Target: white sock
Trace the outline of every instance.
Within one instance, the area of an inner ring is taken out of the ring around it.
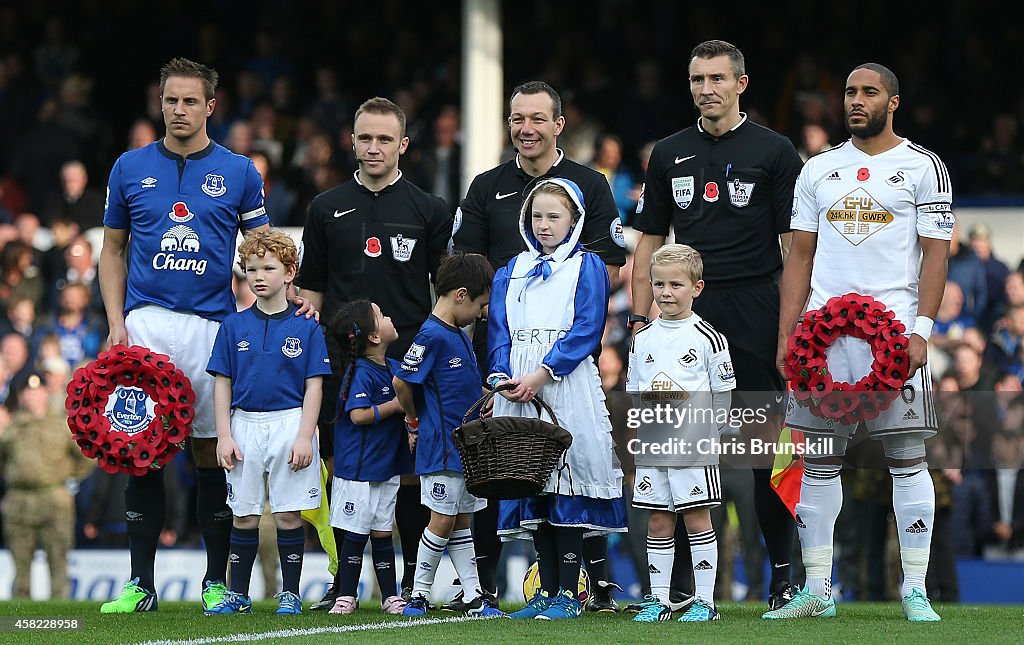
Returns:
[[[831,579],[833,556],[834,527],[842,505],[842,490],[839,474],[841,467],[837,465],[807,464],[801,480],[800,500],[795,507],[797,525],[806,573],[808,591],[828,600],[831,594]]]
[[[454,530],[448,544],[448,552],[458,576],[464,593],[464,599],[468,602],[479,596],[480,588],[474,543],[470,528]]]
[[[915,587],[925,593],[925,580],[930,552],[930,542],[934,527],[935,501],[934,484],[927,470],[919,465],[907,468],[889,468],[893,481],[893,504],[898,532],[904,577],[902,585],[902,596],[909,596]]]
[[[445,548],[449,541],[448,537],[439,537],[425,528],[420,541],[417,553],[417,565],[414,578],[413,596],[421,595],[429,599],[437,568]]]
[[[651,594],[659,600],[664,606],[669,606],[670,596],[671,575],[673,566],[675,547],[674,537],[653,537],[649,535],[647,539],[647,549],[649,569]]]
[[[688,533],[693,566],[696,597],[703,600],[709,605],[714,606],[714,588],[717,574],[718,548],[715,531],[713,529],[697,533]]]

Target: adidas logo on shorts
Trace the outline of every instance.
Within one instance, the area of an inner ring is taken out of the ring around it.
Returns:
[[[690,496],[698,496],[703,494],[703,490],[698,486],[696,486],[690,491]]]
[[[927,533],[929,530],[927,526],[922,519],[918,519],[915,523],[905,529],[905,532],[918,534],[923,533]]]
[[[919,416],[915,413],[913,409],[909,409],[902,417],[903,421],[915,420],[919,420]]]
[[[647,364],[653,363],[655,362],[652,355],[648,354],[645,360],[646,365]]]
[[[694,570],[710,570],[714,567],[706,560],[701,560],[698,564],[694,566]]]
[[[800,517],[799,514],[796,514],[795,519],[796,526],[800,528],[807,528]]]

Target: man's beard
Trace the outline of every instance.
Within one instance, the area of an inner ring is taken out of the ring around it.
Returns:
[[[887,113],[883,112],[875,114],[868,114],[866,123],[862,125],[851,125],[849,113],[846,117],[846,127],[849,133],[860,138],[865,139],[874,137],[882,133],[885,129],[887,121]]]

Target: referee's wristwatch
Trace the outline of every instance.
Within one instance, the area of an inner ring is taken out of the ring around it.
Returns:
[[[641,323],[645,325],[650,323],[650,319],[646,316],[638,314],[630,314],[627,319],[626,329],[632,333],[637,323]]]

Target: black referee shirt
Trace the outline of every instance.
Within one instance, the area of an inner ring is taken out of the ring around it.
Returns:
[[[747,283],[769,278],[782,267],[782,259],[777,235],[790,230],[795,182],[803,163],[789,139],[767,128],[751,122],[744,116],[739,125],[717,138],[705,131],[699,123],[657,142],[651,154],[642,197],[634,225],[635,230],[656,235],[667,235],[673,226],[676,242],[692,246],[702,254],[705,281],[711,284]]]
[[[400,176],[395,181],[378,192],[373,192],[355,179],[320,194],[310,204],[303,233],[303,255],[300,270],[295,282],[297,287],[324,293],[323,312],[325,324],[342,302],[365,298],[377,303],[398,329],[419,327],[429,315],[432,307],[429,275],[434,275],[441,260],[446,254],[452,226],[452,216],[443,200],[425,192]]]
[[[526,249],[519,227],[520,210],[526,195],[541,180],[554,177],[567,179],[576,183],[583,192],[586,210],[586,217],[580,241],[589,250],[598,254],[606,265],[622,266],[625,262],[625,248],[620,219],[608,182],[599,172],[565,158],[563,152],[559,150],[558,159],[544,176],[532,177],[522,169],[517,157],[475,177],[456,213],[453,240],[455,249],[487,255],[495,269],[504,266],[516,255]]]

